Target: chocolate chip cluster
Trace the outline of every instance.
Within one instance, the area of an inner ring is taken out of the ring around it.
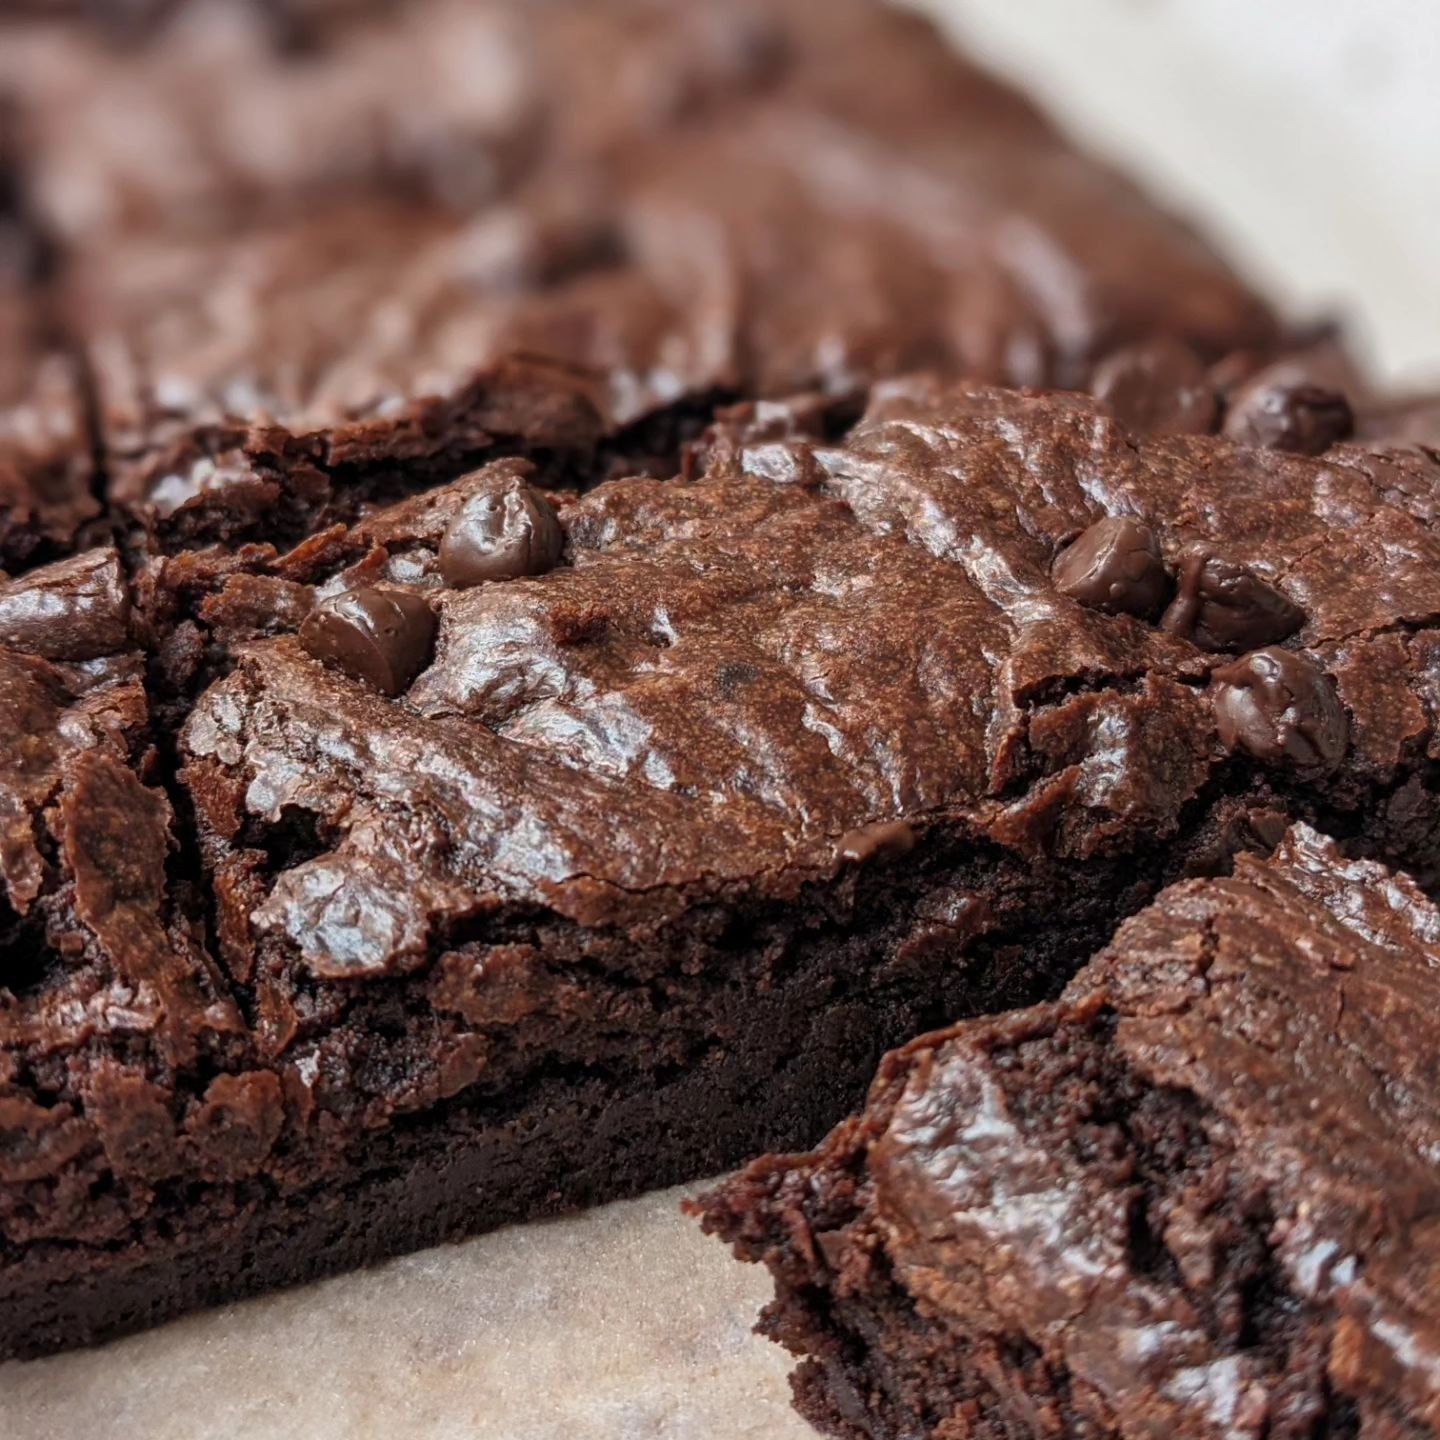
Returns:
[[[301,642],[313,657],[369,684],[390,698],[402,694],[432,658],[438,624],[435,612],[421,593],[396,586],[359,586],[335,595],[316,606],[299,630]],[[456,589],[544,573],[560,562],[565,536],[554,507],[537,489],[512,476],[471,496],[447,526],[435,557],[435,566],[446,585]]]
[[[1304,626],[1304,612],[1276,587],[1202,541],[1185,544],[1168,565],[1155,531],[1132,516],[1107,516],[1088,527],[1058,554],[1052,572],[1058,590],[1087,607],[1157,622],[1162,629],[1205,650],[1240,654],[1240,659],[1213,672],[1216,725],[1222,745],[1267,763],[1288,763],[1305,770],[1332,770],[1344,756],[1348,740],[1348,719],[1330,680],[1312,660],[1280,645]]]

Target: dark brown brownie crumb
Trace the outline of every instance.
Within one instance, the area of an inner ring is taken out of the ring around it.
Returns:
[[[797,1407],[827,1434],[873,1440],[1162,1434],[1199,1437],[1435,1434],[1440,1407],[1435,1360],[1440,1323],[1434,1300],[1435,1076],[1420,1018],[1435,1004],[1437,912],[1409,882],[1370,864],[1344,861],[1332,843],[1301,827],[1265,863],[1243,856],[1233,878],[1180,884],[1124,927],[1054,1006],[957,1025],[886,1057],[863,1115],[844,1122],[815,1153],[760,1160],[700,1202],[705,1225],[774,1273],[778,1293],[760,1328],[805,1358],[794,1379]]]

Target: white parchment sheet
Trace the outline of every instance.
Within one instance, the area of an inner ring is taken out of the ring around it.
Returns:
[[[583,1217],[506,1230],[300,1289],[209,1312],[104,1347],[0,1369],[0,1437],[9,1440],[348,1440],[733,1440],[804,1440],[814,1434],[789,1411],[785,1354],[749,1332],[768,1290],[757,1268],[738,1265],[678,1213],[682,1190],[606,1207]]]

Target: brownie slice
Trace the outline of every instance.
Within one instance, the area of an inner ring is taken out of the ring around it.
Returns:
[[[1433,616],[1440,613],[1440,540],[1411,475],[1391,493],[1389,463],[1354,445],[1311,458],[1191,436],[1136,439],[1093,402],[920,381],[881,387],[848,438],[827,438],[823,403],[742,407],[710,430],[693,481],[629,478],[559,495],[519,456],[367,512],[298,546],[158,557],[139,573],[136,595],[185,594],[203,691],[159,770],[199,839],[198,856],[147,891],[184,943],[174,964],[206,980],[243,1028],[190,1068],[138,1053],[109,1010],[85,1029],[85,1061],[67,1060],[66,1085],[109,1056],[139,1066],[182,1134],[220,1076],[243,1078],[246,1162],[216,1169],[181,1143],[139,1181],[106,1171],[119,1229],[97,1246],[83,1205],[54,1221],[53,1247],[8,1230],[4,1349],[26,1354],[442,1238],[721,1169],[759,1148],[808,1144],[852,1105],[882,1050],[946,1019],[1047,997],[1168,879],[1274,843],[1289,816],[1323,820],[1355,850],[1397,855],[1427,875],[1435,871]],[[16,1099],[53,1109],[55,1080],[30,1077],[53,1041],[42,1025],[9,1038]],[[68,1192],[97,1183],[82,1159],[57,1152],[44,1182]],[[10,642],[34,647],[34,598],[0,610]]]
[[[674,472],[681,447],[722,402],[813,390],[853,398],[876,376],[922,365],[1014,383],[1086,384],[1097,360],[1131,341],[1163,334],[1207,364],[1234,351],[1265,356],[1279,340],[1273,316],[1200,240],[1113,173],[1073,149],[1025,100],[950,52],[921,20],[857,0],[718,5],[696,1],[467,5],[362,6],[321,23],[305,46],[285,46],[253,5],[188,5],[148,42],[121,51],[66,24],[13,26],[0,50],[0,87],[16,93],[37,206],[65,250],[68,312],[88,340],[112,501],[163,547],[221,539],[296,542],[317,493],[416,489],[505,450],[534,455],[580,485],[619,471]],[[521,355],[564,367],[599,430],[549,456],[555,438],[476,412],[497,368]]]
[[[1411,882],[1372,863],[1346,860],[1333,843],[1300,825],[1268,861],[1242,855],[1231,878],[1180,883],[1126,925],[1056,1003],[927,1035],[885,1059],[865,1109],[809,1154],[761,1159],[699,1202],[706,1226],[773,1270],[778,1292],[760,1327],[806,1359],[793,1380],[798,1408],[826,1433],[846,1437],[1431,1436],[1440,1424],[1440,1313],[1436,1306],[1437,1072],[1424,1018],[1440,998],[1440,914]]]

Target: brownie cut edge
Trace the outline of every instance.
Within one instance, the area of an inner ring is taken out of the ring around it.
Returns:
[[[827,1434],[876,1440],[904,1437],[1421,1436],[1440,1432],[1440,1311],[1437,1307],[1440,1083],[1428,1029],[1440,989],[1440,912],[1407,880],[1371,862],[1346,861],[1332,842],[1299,825],[1269,859],[1241,856],[1232,877],[1180,883],[1127,923],[1057,1002],[925,1035],[884,1060],[863,1113],[842,1123],[815,1152],[759,1160],[697,1202],[705,1228],[773,1271],[777,1291],[758,1328],[803,1358],[793,1379],[797,1408]]]

